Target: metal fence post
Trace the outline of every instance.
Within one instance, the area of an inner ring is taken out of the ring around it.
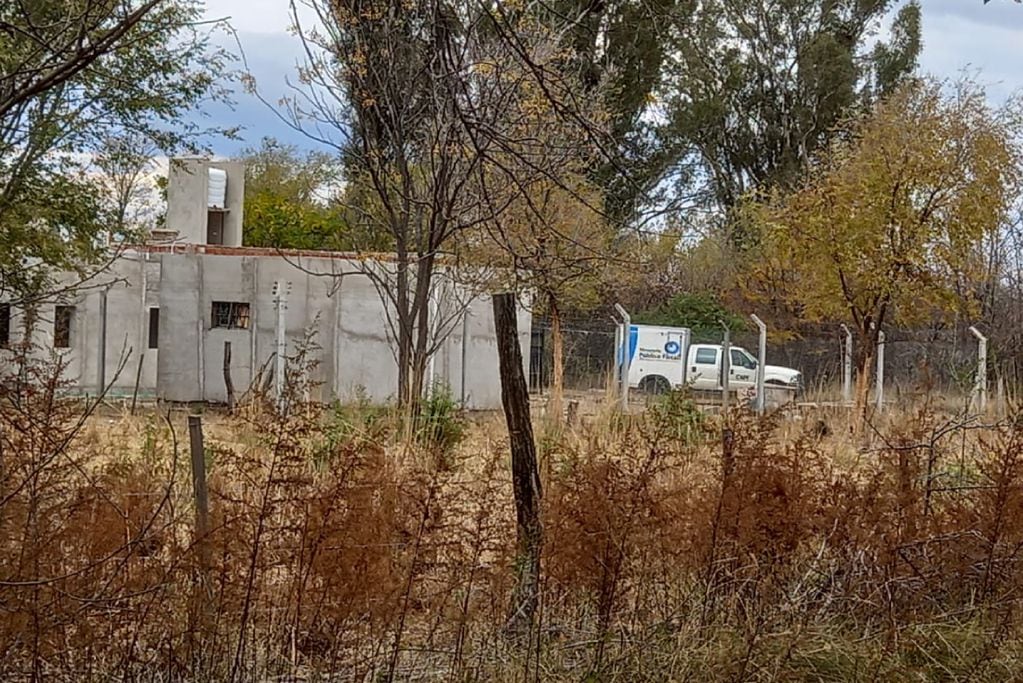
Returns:
[[[845,333],[845,342],[843,350],[843,374],[842,395],[843,403],[848,404],[852,403],[852,369],[853,359],[852,354],[853,336],[851,330],[844,324],[840,325]]]
[[[730,380],[730,331],[727,325],[723,321],[719,321],[724,329],[724,334],[722,346],[722,363],[721,367],[722,377],[721,381],[722,387],[722,405],[723,413],[727,414],[729,406]]]
[[[876,410],[883,413],[884,389],[885,342],[885,334],[882,330],[878,332],[877,355],[877,361],[875,394]]]
[[[622,318],[622,365],[621,398],[622,410],[627,412],[628,406],[629,384],[629,372],[631,364],[630,347],[631,318],[629,314],[620,304],[616,303],[614,306],[616,310]]]
[[[972,326],[968,329],[978,340],[978,362],[974,386],[971,399],[971,405],[975,403],[982,414],[986,410],[987,392],[987,337],[982,334],[976,327]]]
[[[759,332],[758,357],[758,364],[756,370],[756,391],[755,410],[758,415],[762,415],[766,412],[765,375],[767,331],[767,325],[755,314],[751,314],[751,318],[758,328]]]

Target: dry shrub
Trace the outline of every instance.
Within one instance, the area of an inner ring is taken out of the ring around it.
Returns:
[[[69,448],[94,406],[63,398],[62,364],[38,362],[23,354],[13,374],[0,379],[0,421],[0,610],[0,675],[6,678],[75,677],[84,655],[88,665],[113,672],[135,656],[139,635],[150,624],[149,608],[167,586],[171,569],[158,558],[181,550],[169,528],[171,521],[170,491],[162,474],[144,464],[90,463],[88,455]]]
[[[951,661],[937,658],[923,667],[969,669],[987,661],[1000,648],[1011,650],[1009,622],[1020,577],[1023,433],[1013,424],[985,428],[953,416],[940,420],[925,412],[914,415],[851,469],[840,468],[827,450],[818,424],[792,434],[770,421],[730,415],[731,442],[695,454],[677,443],[667,445],[649,424],[626,426],[610,438],[584,440],[552,467],[546,510],[547,618],[559,635],[571,630],[581,640],[596,636],[595,660],[604,675],[638,675],[643,671],[694,671],[670,654],[683,646],[700,662],[699,675],[708,679],[745,678],[754,670],[776,672],[771,676],[816,676],[833,666],[841,678],[858,669],[863,677],[904,671],[936,624],[953,624],[943,635]],[[847,637],[861,644],[832,657],[802,657],[802,650]],[[607,632],[616,633],[617,657],[609,661],[603,651]]]
[[[562,461],[556,464],[547,487],[545,510],[546,540],[544,570],[549,589],[547,600],[551,607],[589,604],[597,615],[600,634],[605,633],[619,605],[633,597],[632,590],[639,581],[660,579],[659,575],[686,554],[687,547],[672,536],[678,529],[678,499],[685,493],[666,483],[675,460],[669,454],[645,444],[635,428],[626,428],[610,448],[598,442],[590,442],[577,451],[566,453]]]
[[[1017,606],[1023,544],[1023,432],[1017,424],[984,425],[963,416],[923,412],[891,421],[872,449],[849,459],[814,420],[756,419],[736,413],[712,421],[694,415],[680,398],[643,416],[617,417],[604,426],[551,434],[544,443],[545,483],[542,601],[537,630],[527,644],[501,636],[512,588],[514,530],[507,443],[485,422],[442,459],[420,442],[398,442],[400,430],[337,425],[319,406],[302,402],[299,382],[283,406],[256,399],[229,419],[205,415],[211,512],[210,535],[196,539],[190,472],[178,446],[181,418],[98,423],[85,403],[65,398],[51,366],[29,364],[22,376],[0,381],[0,675],[5,679],[172,679],[213,680],[313,679],[343,672],[349,680],[519,680],[525,677],[572,680],[794,680],[1015,679],[1023,673]]]
[[[503,451],[482,459],[483,471],[470,471],[448,460],[439,469],[434,449],[419,453],[361,437],[324,439],[321,408],[297,400],[303,389],[297,382],[281,407],[259,400],[240,411],[251,418],[243,446],[207,437],[206,456],[211,503],[209,536],[195,539],[190,472],[180,466],[173,418],[161,430],[146,429],[142,456],[102,452],[103,438],[90,428],[79,402],[60,397],[59,367],[40,363],[32,383],[15,376],[4,385],[3,468],[0,472],[0,604],[1,674],[6,678],[57,676],[73,680],[114,675],[246,680],[342,667],[357,673],[393,676],[418,664],[413,653],[435,640],[451,666],[460,667],[479,613],[494,619],[509,581],[506,506],[493,503],[508,492],[499,474]]]

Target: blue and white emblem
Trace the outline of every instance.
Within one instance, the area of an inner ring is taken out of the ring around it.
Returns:
[[[680,344],[676,341],[669,341],[665,344],[664,349],[665,353],[669,355],[677,355],[680,351]]]

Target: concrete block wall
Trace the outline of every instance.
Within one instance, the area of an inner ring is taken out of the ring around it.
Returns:
[[[274,292],[275,282],[286,287],[285,332],[288,355],[293,355],[301,343],[310,343],[310,357],[316,360],[309,399],[350,401],[362,396],[381,403],[395,399],[398,387],[397,361],[392,331],[381,295],[361,263],[331,255],[274,254],[258,249],[239,249],[219,254],[192,249],[179,254],[169,250],[147,249],[127,252],[108,269],[62,299],[39,306],[34,340],[41,357],[53,351],[54,310],[57,304],[74,305],[70,348],[54,350],[68,362],[64,378],[80,392],[95,395],[101,390],[101,291],[107,291],[105,373],[110,397],[130,397],[138,374],[140,396],[179,402],[203,401],[224,402],[227,398],[223,369],[224,342],[231,342],[230,374],[238,397],[261,375],[272,376],[276,345],[277,311]],[[500,380],[490,297],[477,296],[464,307],[441,283],[438,288],[436,319],[448,320],[433,361],[433,380],[471,409],[500,408]],[[248,303],[249,323],[247,330],[213,327],[212,313],[214,301]],[[526,308],[519,309],[519,331],[523,354],[524,373],[528,371],[531,316]],[[148,349],[149,309],[159,307],[159,349]],[[24,313],[12,310],[11,342],[19,342]],[[0,361],[11,352],[0,351]]]
[[[337,258],[291,257],[261,255],[254,249],[254,256],[221,256],[205,254],[165,255],[160,309],[169,327],[175,329],[174,345],[164,348],[160,356],[159,384],[161,398],[171,401],[226,401],[223,373],[223,341],[231,341],[231,379],[239,396],[263,370],[272,374],[277,322],[274,287],[278,281],[287,288],[284,318],[287,355],[294,355],[299,344],[310,343],[317,362],[312,378],[315,387],[310,399],[350,401],[362,396],[380,404],[394,399],[398,390],[397,363],[390,324],[380,292],[358,264]],[[435,380],[447,385],[456,399],[463,396],[467,407],[486,409],[500,407],[500,386],[490,298],[481,297],[471,302],[467,336],[463,342],[460,323],[449,327],[434,362]],[[248,329],[212,328],[213,301],[249,303],[250,325]],[[524,308],[519,315],[525,363],[529,363],[530,315]],[[461,385],[461,347],[464,342],[466,366],[464,394]]]
[[[226,401],[222,366],[224,341],[232,342],[231,377],[239,396],[261,372],[271,373],[276,344],[277,313],[274,290],[275,282],[286,286],[285,334],[289,356],[307,339],[318,362],[312,377],[314,386],[310,399],[349,401],[364,396],[375,402],[393,401],[398,389],[397,364],[390,323],[379,291],[360,263],[334,257],[269,255],[261,250],[250,250],[251,255],[225,255],[194,253],[163,255],[163,278],[160,297],[162,322],[174,331],[174,342],[160,351],[158,376],[159,394],[165,401]],[[488,409],[500,407],[499,373],[490,298],[480,296],[469,304],[468,325],[454,324],[439,346],[434,363],[435,380],[448,386],[456,398],[464,396],[466,407]],[[248,303],[250,314],[249,329],[213,328],[211,317],[213,301]],[[523,363],[528,364],[531,316],[525,308],[520,310],[520,342],[524,348]],[[462,384],[462,344],[467,344],[464,395]]]
[[[334,265],[333,259],[310,259],[295,255],[286,257],[276,256],[256,256],[252,258],[256,275],[256,286],[251,295],[256,304],[255,339],[254,353],[259,367],[264,367],[272,375],[271,361],[276,350],[277,309],[274,290],[278,282],[284,291],[286,354],[293,356],[301,344],[309,344],[308,359],[318,361],[311,375],[310,398],[327,401],[332,397],[332,378],[336,358],[334,333],[337,299],[333,296],[334,280],[329,276]]]
[[[149,307],[159,306],[160,257],[137,252],[129,252],[83,282],[69,273],[58,281],[58,286],[69,287],[68,291],[60,293],[37,305],[33,336],[33,356],[42,360],[53,354],[65,363],[63,378],[78,392],[97,396],[105,387],[110,397],[129,396],[134,392],[137,377],[139,382],[139,395],[144,398],[156,396],[158,351],[148,348]],[[57,306],[72,306],[74,310],[71,321],[69,348],[54,348],[55,311]],[[26,312],[14,307],[11,318],[11,343],[16,344],[23,340]],[[102,327],[102,300],[106,292],[106,347],[101,349]],[[8,360],[13,352],[7,350],[2,353]]]

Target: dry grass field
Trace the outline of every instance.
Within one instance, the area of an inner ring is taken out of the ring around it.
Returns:
[[[255,400],[230,415],[209,411],[203,416],[211,530],[197,537],[185,410],[137,414],[108,408],[83,417],[82,403],[58,398],[52,388],[3,393],[0,483],[0,676],[3,680],[472,681],[804,681],[1013,680],[1023,676],[1019,599],[1023,576],[1023,434],[1012,421],[972,418],[921,404],[888,413],[854,440],[842,413],[779,413],[760,420],[741,412],[706,417],[680,394],[658,399],[642,412],[624,417],[601,402],[588,407],[574,426],[555,428],[537,418],[545,536],[539,613],[530,636],[510,636],[504,629],[514,577],[514,518],[506,431],[500,414],[464,416],[441,397],[411,429],[401,429],[392,411],[363,404],[325,408],[296,402],[286,416]]]

